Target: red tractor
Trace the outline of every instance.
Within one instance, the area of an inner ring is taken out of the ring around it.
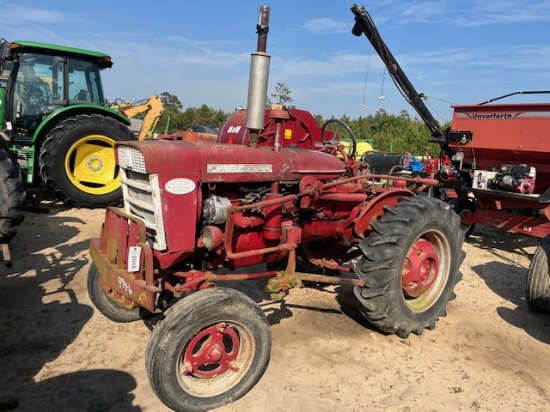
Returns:
[[[309,127],[311,147],[303,147],[287,138],[296,127],[288,110],[270,110],[266,127],[265,104],[269,56],[265,52],[269,7],[260,8],[258,52],[253,53],[246,124],[248,144],[210,144],[169,140],[122,142],[115,147],[122,180],[124,208],[108,208],[100,237],[91,239],[90,252],[93,261],[88,274],[89,297],[100,312],[118,323],[146,318],[154,325],[145,356],[148,376],[153,390],[166,405],[176,410],[209,410],[240,398],[256,384],[268,366],[271,347],[270,327],[263,310],[249,296],[234,289],[216,286],[216,282],[268,278],[266,291],[279,298],[304,281],[352,285],[365,317],[381,331],[404,337],[434,328],[439,316],[445,316],[447,303],[455,297],[454,288],[461,276],[463,233],[459,230],[460,219],[446,202],[418,194],[439,182],[432,177],[372,174],[368,162],[356,161],[325,127]],[[250,266],[265,264],[261,271],[251,273]],[[218,268],[231,268],[232,274],[219,273]],[[318,274],[329,268],[330,274]]]

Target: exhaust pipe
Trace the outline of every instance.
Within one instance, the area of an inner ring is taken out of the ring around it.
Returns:
[[[269,72],[270,56],[266,54],[267,36],[269,29],[269,22],[270,8],[267,6],[261,6],[259,10],[259,20],[256,29],[258,36],[257,51],[251,54],[251,62],[249,80],[246,127],[249,131],[250,135],[250,147],[258,147],[258,134],[264,127],[264,122]]]

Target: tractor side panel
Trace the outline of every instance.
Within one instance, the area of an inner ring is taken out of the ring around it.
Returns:
[[[200,205],[202,202],[200,186],[196,178],[194,173],[163,174],[159,175],[159,182],[161,197],[163,200],[163,218],[165,222],[170,222],[170,225],[166,227],[166,236],[168,245],[172,251],[194,250],[196,247],[196,225],[199,221]]]

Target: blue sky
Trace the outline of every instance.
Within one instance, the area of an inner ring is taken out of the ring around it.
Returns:
[[[107,98],[134,101],[165,91],[177,96],[185,108],[204,104],[227,111],[246,105],[250,55],[256,49],[257,37],[255,31],[259,7],[265,5],[271,8],[267,53],[271,56],[269,94],[278,82],[284,82],[292,91],[293,105],[327,117],[373,115],[379,108],[397,114],[402,110],[417,115],[397,91],[367,39],[353,36],[351,31],[354,21],[350,8],[352,1],[328,0],[305,1],[293,0],[278,0],[271,3],[245,0],[233,2],[214,0],[200,2],[175,0],[141,2],[120,0],[84,2],[71,0],[0,1],[3,13],[2,36],[10,40],[32,40],[97,50],[112,55],[114,67],[104,72],[104,87]],[[499,1],[438,0],[430,1],[378,0],[362,3],[370,13],[386,43],[417,90],[428,96],[427,105],[439,121],[451,120],[451,104],[474,104],[505,94],[522,90],[550,90],[550,1],[503,0]],[[529,96],[527,100],[548,101],[548,95]]]

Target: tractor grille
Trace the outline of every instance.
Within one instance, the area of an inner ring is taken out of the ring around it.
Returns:
[[[143,155],[138,149],[132,147],[124,146],[120,146],[118,149],[118,158],[120,167],[126,169],[135,171],[139,173],[145,174],[146,172],[145,163]]]
[[[142,154],[138,150],[131,148],[138,153],[142,160],[143,172],[136,171],[136,167],[132,170],[123,166],[122,159],[119,147],[119,159],[124,201],[124,209],[126,213],[141,218],[145,224],[147,236],[147,241],[153,249],[163,251],[167,249],[167,245],[162,212],[160,201],[160,189],[157,174],[145,174],[145,165]],[[136,157],[133,153],[129,153],[134,157]]]

